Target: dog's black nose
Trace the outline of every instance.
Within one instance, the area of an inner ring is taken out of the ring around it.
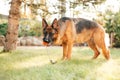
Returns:
[[[45,42],[50,43],[50,40],[46,38],[43,38],[44,43]]]

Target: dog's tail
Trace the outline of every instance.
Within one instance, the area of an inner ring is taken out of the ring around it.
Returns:
[[[105,33],[105,43],[107,47],[110,47],[110,41],[109,34]]]

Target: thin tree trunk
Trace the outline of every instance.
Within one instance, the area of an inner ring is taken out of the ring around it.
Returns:
[[[18,33],[18,28],[19,24],[20,12],[19,11],[22,0],[12,0],[10,9],[9,14],[8,21],[8,25],[6,37],[5,44],[7,45],[4,46],[4,50],[2,51],[7,52],[8,52],[16,49],[17,45]]]
[[[113,47],[114,37],[114,33],[112,31],[110,34],[110,47],[112,48]]]
[[[0,42],[1,42],[4,47],[5,45],[5,37],[0,35]]]

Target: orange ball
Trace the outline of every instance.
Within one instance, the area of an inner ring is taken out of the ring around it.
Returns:
[[[47,42],[43,42],[44,47],[45,46],[48,46],[48,43]]]

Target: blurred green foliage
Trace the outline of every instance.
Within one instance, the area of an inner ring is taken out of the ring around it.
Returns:
[[[0,25],[0,35],[4,35],[5,36],[6,35],[7,23],[3,23],[1,24]]]
[[[41,36],[42,34],[41,22],[36,20],[22,20],[20,21],[19,30],[19,37],[24,36]]]
[[[113,46],[116,47],[120,47],[120,11],[116,13],[110,12],[112,11],[108,11],[106,12],[107,16],[105,17],[106,23],[105,27],[106,25],[106,30],[109,34],[114,33],[114,41]]]

